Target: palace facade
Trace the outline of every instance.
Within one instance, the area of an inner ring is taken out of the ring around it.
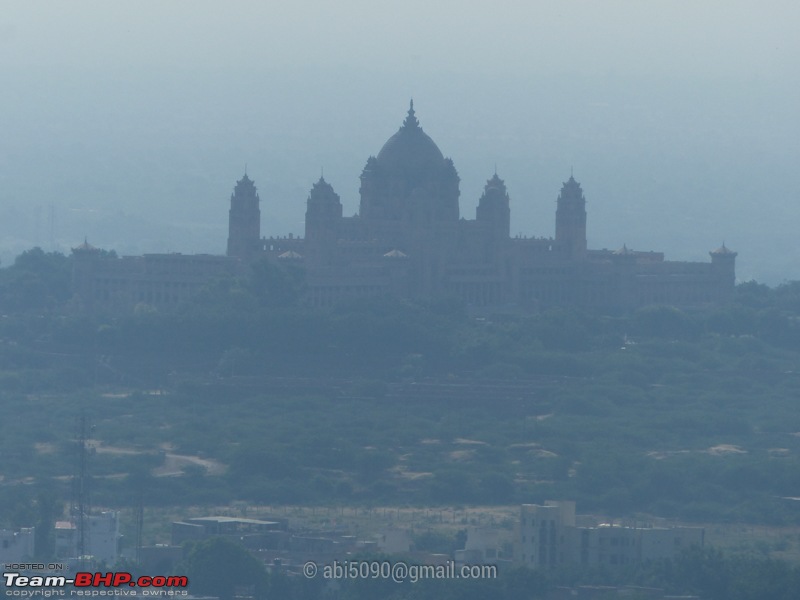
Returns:
[[[699,308],[728,301],[734,290],[736,253],[723,246],[709,253],[710,262],[669,262],[661,252],[632,250],[624,246],[616,251],[588,249],[586,201],[581,186],[572,176],[564,183],[557,198],[554,238],[511,238],[509,194],[496,172],[488,181],[478,202],[474,220],[462,217],[459,204],[459,178],[455,166],[421,128],[412,104],[401,127],[366,164],[360,176],[360,207],[357,216],[343,217],[341,198],[322,177],[312,186],[307,201],[304,236],[262,237],[260,231],[260,199],[254,182],[246,174],[237,182],[230,200],[227,257],[211,256],[159,255],[98,261],[96,251],[87,245],[75,249],[77,286],[87,303],[150,304],[163,308],[185,299],[212,277],[246,270],[246,265],[259,258],[305,270],[308,304],[325,308],[357,297],[389,295],[414,299],[454,297],[477,309],[492,307],[526,311],[555,306],[572,306],[610,310],[626,310],[652,304]]]
[[[326,307],[346,299],[366,295],[393,295],[412,298],[456,297],[475,307],[506,306],[529,310],[550,306],[576,306],[623,310],[651,304],[697,307],[725,302],[734,290],[736,253],[723,246],[710,253],[710,263],[665,261],[663,253],[622,248],[616,251],[587,249],[587,224],[586,201],[580,185],[572,176],[563,184],[557,199],[554,238],[512,238],[510,234],[510,202],[504,181],[495,173],[487,182],[473,219],[462,218],[459,205],[459,178],[454,165],[423,130],[414,114],[413,102],[401,127],[366,164],[361,174],[359,214],[344,218],[340,198],[323,178],[314,184],[308,196],[304,238],[261,238],[258,227],[260,222],[259,199],[254,183],[246,175],[235,185],[229,216],[228,255],[247,260],[260,256],[302,266],[306,272],[310,303]]]

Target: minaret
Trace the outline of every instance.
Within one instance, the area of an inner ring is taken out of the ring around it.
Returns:
[[[510,235],[510,214],[509,197],[503,180],[495,172],[494,176],[487,181],[476,211],[476,217],[477,221],[484,224],[494,237],[507,239]]]
[[[260,200],[254,183],[245,172],[243,178],[237,182],[230,200],[231,205],[229,213],[229,232],[227,248],[227,255],[247,259],[253,257],[260,249],[260,211],[259,204]]]
[[[571,174],[568,181],[564,183],[557,201],[555,242],[558,248],[572,258],[579,258],[584,256],[587,250],[586,229],[586,202],[580,185]]]

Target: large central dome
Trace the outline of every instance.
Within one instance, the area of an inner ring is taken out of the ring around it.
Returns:
[[[444,160],[444,156],[436,144],[421,128],[415,114],[412,100],[407,116],[398,132],[391,137],[384,145],[376,157],[378,162],[383,168],[418,171],[428,168],[440,168]]]
[[[402,249],[398,244],[410,238],[396,228],[397,221],[427,227],[432,224],[458,221],[459,178],[452,161],[445,157],[430,137],[423,132],[415,115],[412,101],[408,114],[401,128],[384,145],[376,157],[370,157],[361,175],[361,199],[359,215],[365,220],[373,223],[373,228],[368,235],[385,240],[391,239],[395,248]],[[391,223],[385,227],[377,223]]]

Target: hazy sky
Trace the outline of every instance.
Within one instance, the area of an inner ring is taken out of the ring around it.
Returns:
[[[572,167],[588,198],[590,246],[663,250],[676,259],[707,260],[707,252],[724,242],[739,251],[739,278],[773,282],[800,278],[796,231],[800,218],[800,123],[800,37],[796,32],[800,9],[795,2],[568,1],[467,3],[446,1],[230,2],[4,2],[0,17],[0,247],[4,265],[17,252],[36,243],[66,250],[84,237],[120,251],[224,251],[228,198],[246,163],[261,192],[264,234],[302,233],[305,197],[321,169],[342,197],[347,215],[358,210],[358,176],[365,162],[400,125],[412,95],[423,127],[454,162],[462,179],[461,215],[471,219],[483,184],[497,166],[512,195],[512,232],[540,236],[553,236],[554,199]]]

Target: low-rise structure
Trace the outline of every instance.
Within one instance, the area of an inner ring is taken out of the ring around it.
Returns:
[[[6,564],[11,563],[27,562],[33,558],[35,547],[35,530],[32,526],[31,528],[22,528],[16,531],[4,529],[0,529],[0,563]]]
[[[454,556],[456,564],[461,565],[486,564],[495,564],[500,560],[508,560],[504,554],[500,536],[500,530],[488,527],[472,527],[467,532],[467,536],[464,549],[456,550]]]
[[[179,546],[188,541],[199,541],[211,537],[230,537],[247,542],[248,539],[253,538],[260,541],[271,532],[282,529],[284,525],[278,521],[269,521],[256,519],[221,516],[202,517],[190,518],[172,523],[172,546]]]
[[[79,310],[94,310],[100,308],[112,310],[130,311],[137,306],[145,306],[161,310],[175,309],[179,304],[196,296],[200,290],[214,280],[233,276],[242,272],[242,264],[235,258],[203,254],[187,255],[178,253],[117,257],[94,247],[86,242],[73,249],[73,286]]]
[[[378,550],[382,553],[390,554],[401,553],[409,553],[413,545],[413,540],[408,530],[402,529],[387,529],[377,536],[376,542]]]

